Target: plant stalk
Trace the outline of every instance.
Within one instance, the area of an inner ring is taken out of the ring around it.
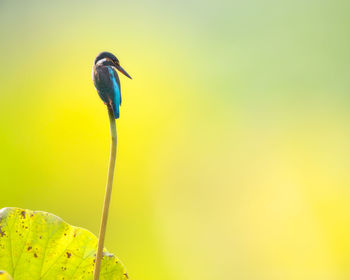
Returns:
[[[101,221],[97,251],[94,269],[94,280],[98,280],[99,278],[100,271],[104,245],[104,241],[105,237],[107,223],[109,208],[111,197],[113,182],[114,172],[116,159],[117,145],[117,136],[116,123],[112,107],[109,105],[107,105],[108,112],[110,125],[111,139],[111,147],[109,165],[106,188]]]

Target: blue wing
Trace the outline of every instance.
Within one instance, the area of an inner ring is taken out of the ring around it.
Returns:
[[[112,81],[113,89],[113,108],[114,114],[116,119],[119,118],[119,107],[121,104],[121,97],[120,84],[118,76],[115,70],[111,67],[107,67],[110,75],[110,80]]]

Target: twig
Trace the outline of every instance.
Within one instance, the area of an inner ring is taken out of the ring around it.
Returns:
[[[117,138],[116,123],[112,107],[108,105],[107,106],[110,124],[111,138],[111,148],[109,165],[107,181],[105,196],[103,207],[103,211],[101,221],[97,251],[94,270],[94,280],[98,280],[99,278],[101,263],[103,252],[105,235],[107,223],[109,207],[110,203],[112,189],[113,183],[114,172],[116,159],[117,143]]]

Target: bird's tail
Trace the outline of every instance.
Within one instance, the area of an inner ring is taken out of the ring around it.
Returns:
[[[115,119],[118,119],[120,114],[119,113],[119,106],[117,104],[113,103],[111,105],[112,107]]]

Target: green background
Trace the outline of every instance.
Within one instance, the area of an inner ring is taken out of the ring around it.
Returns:
[[[91,78],[92,61],[98,52],[106,50],[115,53],[133,80],[121,77],[123,101],[118,128],[118,153],[116,179],[105,246],[123,261],[132,280],[193,280],[226,279],[249,280],[323,280],[346,279],[350,277],[350,125],[350,78],[349,1],[270,1],[215,1],[211,0],[147,1],[33,1],[0,0],[0,191],[0,207],[12,206],[52,212],[74,225],[85,227],[97,235],[103,199],[109,152],[109,130],[107,113],[93,86]]]

